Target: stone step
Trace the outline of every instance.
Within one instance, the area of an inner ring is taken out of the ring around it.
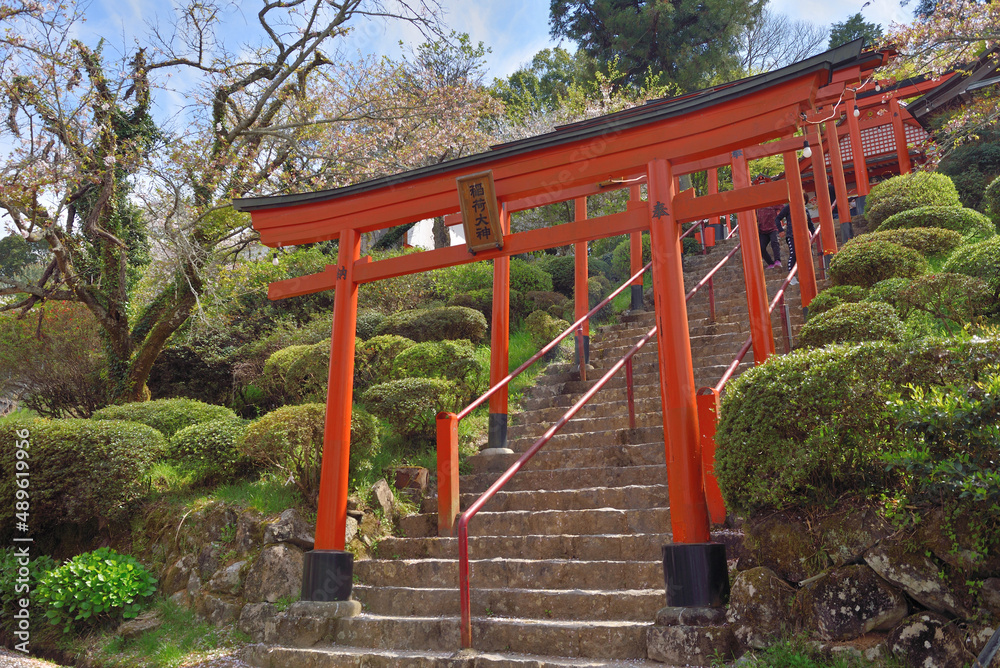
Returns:
[[[664,438],[662,424],[651,424],[653,425],[640,426],[635,430],[625,429],[617,429],[593,432],[557,432],[543,448],[542,453],[566,449],[584,449],[596,447],[612,447],[616,445],[640,445],[652,443],[663,443]],[[539,438],[535,435],[527,435],[514,439],[508,439],[508,447],[518,453],[526,452]],[[484,473],[491,471],[498,473],[506,469],[510,464],[503,465],[503,460],[497,460],[495,466],[489,466],[487,461],[480,461],[481,470],[476,472]],[[653,422],[663,419],[660,415],[647,415],[646,420]],[[538,468],[530,467],[527,472],[539,471]]]
[[[641,485],[611,488],[605,487],[593,487],[569,490],[549,491],[545,490],[513,492],[500,491],[484,506],[484,510],[492,512],[521,511],[536,510],[540,508],[551,510],[579,510],[599,508],[633,509],[666,507],[668,503],[668,494],[666,484],[659,485]],[[423,500],[421,506],[421,513],[437,513],[437,498],[428,497]],[[477,499],[478,495],[467,493],[460,495],[460,505],[464,509]],[[658,445],[663,450],[663,444]]]
[[[407,668],[564,668],[570,666],[588,668],[664,668],[664,664],[648,660],[633,659],[624,661],[576,658],[567,660],[551,656],[475,651],[461,654],[454,648],[442,651],[384,650],[343,646],[329,647],[295,648],[260,644],[246,646],[240,653],[240,658],[254,668],[399,668],[403,665]]]
[[[550,406],[528,410],[518,413],[518,420],[509,427],[509,435],[511,439],[522,437],[531,434],[539,434],[564,415],[569,407],[563,406]],[[600,392],[577,412],[574,419],[589,419],[621,415],[627,408],[627,393],[623,387],[617,392]],[[643,396],[635,396],[634,409],[637,415],[646,415],[661,411],[661,402],[657,385],[642,386]],[[598,401],[599,397],[604,401]]]
[[[646,659],[646,629],[651,625],[647,622],[623,621],[575,621],[514,619],[495,617],[473,617],[472,622],[473,645],[480,651],[510,651],[514,648],[523,652],[550,656],[616,659]],[[458,617],[410,617],[362,614],[356,617],[336,620],[332,632],[337,644],[326,651],[341,651],[341,645],[382,650],[403,650],[456,651],[460,646],[460,621]],[[307,665],[311,668],[314,664],[289,663],[285,666]]]
[[[576,535],[592,535],[646,533],[657,533],[670,530],[670,513],[668,508],[625,509],[597,508],[578,510],[542,510],[491,512],[484,511],[477,514],[468,525],[469,536]],[[400,532],[405,536],[418,537],[431,537],[437,535],[437,514],[415,514],[401,518],[398,523]]]
[[[652,533],[648,534],[494,536],[470,536],[469,541],[470,559],[503,558],[507,559],[530,558],[547,560],[558,559],[629,561],[650,561],[661,557],[661,546],[672,541],[671,533]],[[455,537],[427,537],[388,537],[378,542],[377,553],[381,559],[458,559],[458,542]]]
[[[470,579],[474,588],[593,589],[615,590],[630,589],[654,589],[663,587],[662,561],[599,561],[509,559],[494,558],[483,560],[470,560]],[[354,574],[362,584],[403,587],[419,583],[426,587],[441,588],[458,587],[458,561],[450,559],[390,560],[358,560],[354,565]]]
[[[570,490],[593,486],[597,484],[608,487],[619,487],[663,484],[668,476],[664,465],[649,465],[624,468],[585,468],[562,470],[537,470],[521,471],[508,482],[504,489],[508,491],[553,490]],[[484,474],[466,475],[460,477],[460,488],[462,492],[480,494],[487,490],[497,478],[497,473],[482,473]]]
[[[472,589],[470,597],[472,615],[482,617],[507,617],[566,620],[620,620],[649,622],[655,618],[656,611],[665,605],[665,591],[661,588],[655,589],[608,591],[601,590],[487,589]],[[353,598],[361,603],[365,612],[378,615],[417,616],[456,616],[461,613],[458,588],[426,588],[355,585],[353,589]]]

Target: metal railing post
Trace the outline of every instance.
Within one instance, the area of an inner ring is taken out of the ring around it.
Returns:
[[[580,380],[586,383],[587,377],[586,370],[585,347],[584,330],[582,325],[577,329],[575,338],[576,342],[577,360],[578,360]]]
[[[710,321],[715,324],[716,319],[716,315],[714,287],[714,279],[710,278],[708,282],[709,294],[709,299]]]
[[[436,423],[437,431],[437,468],[438,490],[438,536],[451,536],[456,518],[460,511],[459,498],[458,418],[456,414],[448,412],[437,413]]]
[[[625,369],[626,373],[626,382],[627,398],[629,414],[629,421],[630,429],[636,429],[636,419],[634,399],[633,364],[631,356],[627,361]]]
[[[790,327],[789,310],[782,294],[780,301],[781,316],[786,354],[790,352]]]

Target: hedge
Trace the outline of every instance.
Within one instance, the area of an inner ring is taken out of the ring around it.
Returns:
[[[370,339],[375,335],[375,331],[385,318],[385,315],[376,310],[370,309],[365,309],[358,312],[356,322],[356,335],[358,339],[365,340]]]
[[[949,258],[942,267],[943,272],[961,274],[978,278],[986,282],[990,289],[997,290],[1000,286],[1000,237],[994,237],[987,240],[972,244],[959,247]]]
[[[847,244],[834,257],[830,264],[829,274],[834,285],[856,285],[868,287],[888,278],[916,276],[926,272],[929,266],[925,258],[913,249],[886,242],[877,244]]]
[[[542,269],[551,276],[552,285],[551,290],[558,292],[569,298],[573,296],[575,285],[575,259],[573,255],[546,255],[540,262]]]
[[[94,412],[91,419],[96,420],[121,420],[144,424],[158,430],[168,439],[181,429],[190,425],[223,418],[234,419],[237,415],[227,407],[213,405],[187,398],[173,398],[109,406]]]
[[[891,278],[879,282],[871,287],[865,299],[868,302],[878,302],[885,303],[891,306],[896,310],[899,317],[905,319],[907,315],[908,308],[902,300],[900,296],[901,291],[911,283],[913,279],[901,278]]]
[[[525,320],[525,327],[531,336],[532,344],[539,349],[543,347],[568,328],[570,323],[565,320],[554,317],[547,312],[539,310],[531,313]]]
[[[182,471],[192,474],[192,483],[205,485],[231,482],[246,474],[252,469],[252,465],[242,452],[240,445],[248,425],[245,420],[224,418],[218,420],[192,425],[177,432],[170,441],[167,457]]]
[[[965,241],[974,241],[988,238],[995,235],[995,226],[989,218],[978,211],[958,206],[922,206],[897,213],[884,220],[877,228],[876,232],[914,228],[937,228],[956,231],[961,234]]]
[[[931,172],[915,172],[894,177],[874,185],[866,198],[865,215],[870,227],[876,227],[892,215],[906,210],[924,206],[951,206],[960,207],[961,203],[958,193],[951,179],[943,174]]]
[[[440,340],[468,339],[476,345],[485,339],[487,328],[486,320],[482,313],[466,307],[449,307],[403,311],[389,316],[376,330],[378,335],[391,334],[405,337],[417,342]]]
[[[928,258],[946,257],[963,242],[961,233],[954,230],[937,227],[915,227],[906,229],[894,229],[869,233],[852,238],[843,246],[871,243],[892,243],[915,250]]]
[[[6,445],[0,451],[0,534],[9,537],[14,527],[15,512],[27,511],[16,506],[17,471],[24,470],[24,461],[29,465],[30,523],[33,532],[44,531],[65,523],[82,525],[95,521],[125,521],[148,492],[148,475],[151,468],[166,452],[166,441],[161,433],[152,427],[134,422],[86,419],[0,420],[0,441]]]
[[[376,385],[364,393],[363,400],[371,413],[389,423],[396,433],[404,438],[430,442],[435,438],[437,413],[444,411],[454,412],[460,409],[460,392],[453,382],[437,378],[406,378]]]
[[[929,314],[938,320],[948,333],[952,333],[949,321],[960,329],[976,317],[985,313],[993,302],[989,287],[982,279],[953,273],[935,273],[919,277],[900,290],[899,297],[900,303],[909,309],[915,309]]]
[[[457,295],[483,290],[492,291],[494,270],[492,262],[474,262],[441,270],[437,278],[438,287],[437,292],[447,302]],[[551,275],[537,262],[530,262],[521,258],[513,258],[510,263],[510,289],[523,293],[530,291],[548,291],[553,289]]]
[[[485,288],[465,293],[456,294],[448,301],[447,306],[458,306],[470,308],[482,313],[488,325],[492,325],[493,288]],[[509,313],[511,319],[516,320],[523,318],[526,313],[525,307],[526,301],[522,293],[518,290],[510,289],[509,294]]]
[[[820,347],[835,343],[851,343],[881,340],[901,341],[906,333],[903,324],[892,307],[887,304],[877,303],[853,303],[847,302],[839,305],[810,319],[800,330],[799,339],[802,346],[811,348]]]
[[[427,378],[441,378],[455,383],[463,401],[470,400],[482,391],[488,376],[488,371],[478,359],[475,349],[469,341],[438,341],[418,343],[397,355],[392,364],[392,379],[397,380],[420,377]]]
[[[852,285],[838,285],[826,289],[819,293],[809,304],[809,312],[810,318],[827,311],[843,303],[854,303],[862,301],[868,293],[868,288]]]
[[[391,377],[393,362],[397,355],[416,344],[413,340],[398,335],[381,335],[357,344],[355,354],[354,384],[356,391],[361,391],[373,385],[388,381]]]
[[[777,509],[830,501],[845,493],[866,493],[876,497],[896,480],[879,458],[898,443],[889,398],[909,383],[921,387],[976,380],[992,365],[1000,364],[1000,340],[926,339],[895,344],[884,342],[801,351],[769,359],[768,363],[748,370],[726,387],[717,432],[715,473],[730,511],[744,515],[757,510]]]
[[[631,251],[630,240],[626,238],[615,249],[612,258],[611,264],[615,274],[615,279],[619,284],[632,276],[631,265]],[[648,233],[642,233],[642,261],[641,266],[644,266],[650,262],[652,258],[651,253],[650,238]],[[687,237],[685,241],[691,237]]]
[[[1000,175],[986,187],[983,196],[983,209],[990,217],[999,231],[1000,229]]]

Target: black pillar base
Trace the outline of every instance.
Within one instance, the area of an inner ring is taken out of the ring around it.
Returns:
[[[644,310],[643,295],[643,285],[633,285],[631,288],[631,305],[630,310],[635,311],[640,311]]]
[[[305,553],[305,557],[301,596],[302,601],[343,601],[350,600],[353,582],[353,555],[347,551],[329,550],[313,550]]]
[[[488,442],[487,447],[490,449],[503,448],[507,448],[508,414],[490,413],[488,425]]]
[[[581,342],[581,338],[582,338],[583,350],[583,356],[584,364],[589,364],[590,358],[590,338],[588,334],[583,337],[574,337],[576,350],[575,359],[580,360],[580,353],[579,349]]]
[[[725,545],[721,543],[709,543],[687,544],[674,543],[663,546],[663,562],[666,591],[666,605],[670,607],[715,607],[725,605],[729,597],[729,584]]]

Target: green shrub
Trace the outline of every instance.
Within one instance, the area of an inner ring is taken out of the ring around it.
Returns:
[[[896,423],[889,402],[893,393],[910,384],[923,387],[976,380],[985,368],[1000,361],[1000,341],[992,339],[965,340],[926,339],[895,344],[880,342],[803,351],[770,358],[768,363],[752,368],[730,383],[724,396],[716,438],[717,447],[715,473],[730,511],[743,514],[766,508],[780,509],[804,504],[829,502],[844,493],[879,495],[896,479],[879,459],[896,444]]]
[[[393,361],[395,357],[415,344],[413,340],[401,336],[391,335],[379,335],[358,344],[355,351],[355,362],[354,381],[356,390],[360,391],[372,385],[388,381],[391,377]]]
[[[548,313],[544,311],[535,311],[530,314],[525,321],[525,329],[530,333],[533,345],[540,349],[569,327],[570,323],[565,320],[553,317]]]
[[[525,308],[529,314],[537,310],[547,311],[552,306],[564,307],[571,302],[565,295],[557,292],[536,292],[530,292],[525,294]]]
[[[239,447],[248,424],[240,419],[223,418],[223,419],[192,425],[177,432],[170,441],[168,459],[182,471],[192,473],[192,482],[199,484],[215,484],[231,482],[249,472],[251,464]]]
[[[436,292],[441,298],[448,300],[457,294],[468,293],[479,290],[492,290],[493,278],[493,263],[489,261],[478,261],[470,263],[449,267],[438,271],[436,276],[437,288]]]
[[[892,307],[886,304],[876,303],[851,303],[847,302],[809,319],[800,331],[800,342],[803,347],[821,347],[834,343],[851,343],[880,340],[901,341],[905,333],[903,324]]]
[[[575,284],[575,259],[573,255],[546,255],[539,263],[542,267],[551,277],[551,290],[558,292],[569,298],[573,296]]]
[[[417,342],[444,340],[468,339],[475,344],[481,343],[486,338],[487,324],[482,313],[466,307],[445,307],[443,308],[410,310],[397,313],[387,317],[377,330],[378,335],[391,334],[405,337]]]
[[[432,298],[439,297],[441,275],[450,270],[442,270],[403,275],[371,282],[360,285],[358,291],[358,308],[375,310],[385,314],[391,314],[411,307],[415,304],[423,303]],[[371,253],[373,260],[378,261],[423,252],[421,249],[404,249],[402,250],[376,251]]]
[[[819,293],[809,304],[809,314],[811,318],[827,311],[843,303],[856,303],[864,300],[869,290],[863,287],[854,285],[838,285],[826,289]]]
[[[992,220],[999,231],[1000,229],[1000,176],[997,176],[986,188],[983,194],[983,208],[985,212]]]
[[[883,243],[887,242],[910,248],[929,258],[945,257],[962,243],[962,233],[953,230],[936,227],[916,227],[907,229],[894,229],[864,234],[853,238],[844,246],[871,243]]]
[[[884,220],[878,227],[876,232],[917,228],[937,228],[955,231],[961,234],[965,241],[974,241],[988,238],[995,235],[995,226],[989,218],[976,210],[955,206],[922,206],[897,213]]]
[[[403,438],[430,441],[436,437],[436,413],[443,411],[456,411],[461,408],[458,388],[453,382],[437,378],[406,378],[376,385],[364,393],[363,400],[373,414],[385,421]]]
[[[949,335],[953,332],[951,323],[959,328],[985,312],[992,303],[992,296],[986,283],[980,279],[959,274],[943,273],[935,273],[916,278],[898,293],[900,300],[907,308],[926,312],[938,320]]]
[[[91,419],[98,420],[120,420],[145,424],[159,431],[168,439],[182,428],[195,424],[223,418],[236,418],[235,413],[226,407],[207,404],[196,400],[184,398],[173,398],[111,406],[95,411]]]
[[[865,216],[871,227],[876,227],[889,217],[899,212],[923,206],[962,206],[956,189],[950,178],[942,174],[930,172],[914,172],[912,173],[893,177],[872,187],[865,204]]]
[[[590,245],[591,262],[596,257],[602,257],[606,255],[612,254],[622,241],[628,241],[629,235],[615,235],[617,236],[606,237],[592,241]]]
[[[900,295],[901,291],[911,283],[913,279],[901,278],[890,278],[879,282],[872,286],[868,294],[864,300],[868,302],[877,302],[889,304],[896,310],[900,318],[905,319],[908,312],[908,308],[902,301]]]
[[[536,263],[513,257],[510,264],[510,278],[509,285],[511,292],[516,291],[522,294],[533,291],[549,291],[553,289],[552,276]]]
[[[367,340],[371,338],[375,335],[375,331],[385,318],[384,314],[378,311],[371,309],[365,309],[358,312],[356,323],[356,337],[362,340]]]
[[[156,590],[157,579],[134,557],[120,554],[108,547],[102,547],[92,552],[80,554],[41,577],[34,598],[45,610],[45,614],[51,624],[63,626],[64,633],[104,623],[133,618],[145,607]]]
[[[613,271],[610,264],[599,257],[591,256],[588,261],[588,272],[591,277],[600,276],[607,278]]]
[[[613,254],[611,263],[615,276],[615,280],[619,285],[632,275],[631,266],[631,255],[630,240],[625,238],[615,249]],[[651,253],[650,238],[648,233],[642,233],[642,261],[641,266],[644,266],[651,261]],[[700,252],[700,245],[698,249]]]
[[[17,622],[12,615],[21,610],[20,600],[25,598],[32,592],[36,591],[39,580],[49,571],[57,567],[58,563],[47,555],[40,555],[34,558],[21,556],[15,547],[0,548],[0,616],[0,632],[9,636],[16,630]]]
[[[396,356],[392,368],[392,377],[396,380],[407,378],[440,378],[454,382],[462,402],[469,401],[483,391],[488,371],[479,360],[471,343],[467,341],[436,341],[416,344]]]
[[[493,292],[491,288],[476,290],[468,293],[456,294],[448,302],[448,306],[458,306],[470,308],[483,314],[488,325],[492,325]],[[525,314],[525,300],[521,292],[513,289],[509,293],[509,317],[513,320],[520,320]]]
[[[329,377],[330,355],[330,341],[328,340],[303,348],[288,367],[284,379],[284,384],[282,394],[285,403],[301,403],[324,402],[326,397]],[[360,343],[358,339],[354,339],[356,346]]]
[[[146,425],[121,421],[104,421],[81,419],[49,420],[0,420],[0,442],[7,444],[0,452],[0,534],[8,536],[14,525],[15,512],[27,512],[16,496],[17,486],[15,471],[24,469],[17,464],[25,457],[17,452],[30,452],[30,525],[35,532],[65,523],[118,522],[126,519],[148,492],[147,476],[151,468],[166,452],[166,441],[160,432]],[[26,449],[13,446],[25,441],[29,444]]]
[[[602,276],[596,276],[588,279],[588,301],[589,309],[597,305],[605,296],[611,292],[609,279]]]
[[[955,251],[942,267],[942,271],[948,273],[956,273],[981,279],[986,282],[990,289],[996,291],[1000,286],[1000,237],[993,238],[973,244],[962,246]]]
[[[833,285],[856,285],[868,287],[888,278],[916,276],[926,272],[929,267],[926,259],[915,250],[891,243],[846,245],[836,254],[830,264],[829,272]]]

